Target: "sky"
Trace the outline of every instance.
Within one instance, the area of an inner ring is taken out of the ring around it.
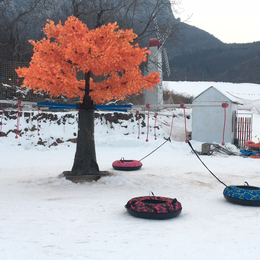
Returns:
[[[245,2],[239,2],[235,0],[220,0],[216,1],[202,0],[181,0],[181,3],[179,13],[175,14],[175,18],[180,17],[182,22],[195,26],[206,31],[225,43],[245,43],[257,41],[260,41],[260,17],[259,13],[260,9],[260,0],[248,0]]]

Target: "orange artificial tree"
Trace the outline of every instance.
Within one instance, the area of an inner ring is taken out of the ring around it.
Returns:
[[[149,51],[145,48],[141,48],[132,42],[138,37],[132,30],[121,30],[116,23],[106,25],[89,31],[87,25],[71,15],[63,25],[60,21],[56,26],[53,21],[49,20],[43,30],[46,36],[40,41],[30,41],[34,48],[34,53],[29,67],[20,68],[16,70],[19,76],[24,78],[22,87],[27,87],[36,91],[44,91],[53,97],[64,96],[68,98],[80,97],[79,112],[79,125],[77,147],[73,166],[68,175],[96,175],[101,174],[96,160],[94,136],[94,104],[101,103],[114,99],[124,99],[125,95],[129,95],[140,92],[144,89],[151,88],[159,82],[159,73],[148,74],[148,76],[143,76],[139,67],[141,63],[146,61]],[[77,80],[77,74],[82,71],[85,75],[85,80]]]

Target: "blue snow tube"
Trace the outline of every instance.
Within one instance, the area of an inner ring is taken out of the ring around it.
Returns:
[[[226,200],[232,203],[243,205],[252,206],[260,206],[260,188],[258,187],[247,185],[243,185],[239,186],[229,186],[224,189],[223,194]]]

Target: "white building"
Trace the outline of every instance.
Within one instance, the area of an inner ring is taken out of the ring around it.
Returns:
[[[224,140],[224,143],[234,143],[235,133],[235,122],[238,106],[237,99],[233,97],[227,93],[222,92],[214,87],[209,87],[195,98],[193,102],[192,121],[192,140],[194,140],[209,143],[222,143]],[[223,108],[222,104],[226,104],[229,105],[225,108]],[[226,121],[224,121],[226,112]],[[225,132],[224,129],[224,123],[225,125]]]

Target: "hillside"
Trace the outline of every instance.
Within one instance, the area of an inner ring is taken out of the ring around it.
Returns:
[[[259,54],[253,58],[248,60],[233,67],[222,74],[219,75],[216,79],[219,81],[225,81],[237,83],[242,82],[260,83],[260,56]]]
[[[225,44],[210,34],[193,26],[190,26],[186,24],[180,24],[179,29],[180,34],[179,41],[177,44],[171,42],[166,45],[167,51],[169,55],[169,61],[172,73],[170,77],[164,76],[164,80],[177,81],[181,81],[185,80],[192,81],[222,81],[242,83],[244,82],[253,83],[260,83],[259,71],[260,67],[259,63],[260,47],[260,42],[241,44]]]

